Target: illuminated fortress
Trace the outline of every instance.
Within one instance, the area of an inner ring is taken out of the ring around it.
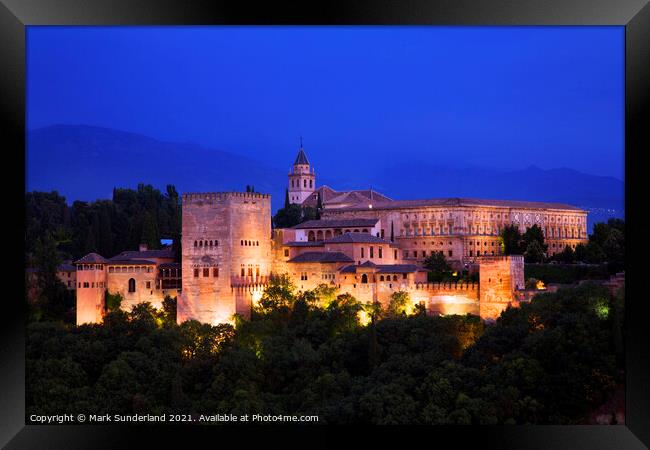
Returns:
[[[424,305],[430,314],[474,313],[485,319],[495,319],[505,307],[518,305],[519,292],[524,288],[523,256],[502,256],[498,238],[502,228],[513,223],[522,231],[536,224],[543,230],[550,255],[587,241],[587,212],[567,204],[458,198],[443,198],[419,200],[394,200],[374,190],[337,191],[327,186],[316,187],[316,175],[301,147],[288,177],[289,202],[303,206],[322,204],[321,219],[304,222],[288,229],[272,229],[270,195],[250,192],[190,193],[182,195],[182,262],[175,262],[171,250],[151,250],[127,251],[108,259],[92,252],[76,262],[77,324],[102,321],[106,292],[123,295],[122,308],[128,310],[136,303],[147,301],[160,308],[165,295],[177,296],[177,318],[179,323],[191,319],[213,324],[231,322],[235,313],[249,318],[252,306],[260,297],[271,275],[288,274],[299,290],[313,289],[321,283],[337,287],[340,293],[349,293],[360,301],[387,304],[392,292],[407,291],[412,302]],[[476,270],[479,274],[479,283],[427,283],[427,273],[422,267],[423,259],[440,250],[454,268]]]

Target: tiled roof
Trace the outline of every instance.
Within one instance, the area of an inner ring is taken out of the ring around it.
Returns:
[[[295,247],[321,247],[325,244],[324,243],[323,241],[293,241],[283,244],[284,246]]]
[[[145,260],[130,259],[122,260],[112,258],[107,262],[107,264],[122,265],[153,265],[157,264],[153,261]]]
[[[332,220],[320,219],[322,220],[310,220],[291,227],[294,229],[323,228],[333,228],[356,227],[371,227],[375,226],[379,219],[354,219]]]
[[[351,262],[354,260],[343,253],[339,252],[306,252],[299,255],[288,261],[289,262],[297,263],[308,262],[319,262],[323,263],[338,262]]]
[[[339,272],[342,273],[356,273],[356,265],[352,264],[351,265],[345,266],[339,269]]]
[[[106,263],[109,261],[100,255],[96,253],[89,253],[80,259],[76,261],[75,260],[75,264],[84,263]]]
[[[304,151],[302,147],[301,147],[295,160],[294,165],[309,165],[309,162]]]
[[[75,266],[70,263],[61,263],[57,268],[58,271],[75,271],[77,270],[76,266]]]
[[[181,264],[179,263],[162,263],[158,265],[158,268],[168,269],[173,268],[181,268]]]
[[[160,250],[155,250],[133,251],[124,251],[114,257],[110,258],[111,261],[116,260],[142,259],[153,258],[174,258],[174,251],[171,249],[162,249]]]
[[[373,202],[372,206],[373,210],[400,209],[428,206],[459,207],[466,206],[486,206],[516,208],[547,209],[555,209],[564,210],[583,211],[582,209],[568,204],[549,202],[541,202],[510,200],[479,199],[471,198],[435,198],[433,199],[407,200],[397,200]],[[346,206],[339,209],[352,210],[368,210],[367,205]]]
[[[413,264],[397,264],[393,265],[378,265],[379,270],[378,273],[412,273],[418,271],[423,271],[424,269]]]
[[[391,201],[392,199],[372,189],[366,190],[337,191],[325,185],[318,188],[302,202],[302,206],[316,206],[317,202],[318,193],[320,193],[324,208],[328,208],[328,204],[334,207],[341,207],[341,204],[358,204],[366,207],[370,203]]]
[[[325,243],[370,243],[387,244],[389,245],[393,243],[367,233],[355,233],[351,232],[349,233],[345,233],[330,239],[325,240]]]
[[[339,271],[341,273],[356,273],[357,267],[374,267],[378,269],[377,272],[381,274],[386,273],[394,274],[401,273],[411,273],[424,270],[416,265],[412,264],[383,265],[378,265],[373,263],[367,264],[365,263],[360,265],[356,265],[352,264],[341,268]]]

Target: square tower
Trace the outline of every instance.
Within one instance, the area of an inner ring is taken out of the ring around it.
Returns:
[[[232,323],[235,312],[249,317],[252,297],[246,289],[265,282],[271,271],[271,208],[269,195],[257,193],[221,192],[217,193],[191,193],[182,195],[182,292],[178,300],[177,319],[179,323],[191,319],[213,324]]]

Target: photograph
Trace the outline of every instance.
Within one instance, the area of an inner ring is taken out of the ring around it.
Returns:
[[[26,29],[25,278],[27,317],[25,353],[25,421],[29,424],[197,424],[541,425],[625,425],[625,31],[623,26],[368,26],[123,26],[31,26]]]

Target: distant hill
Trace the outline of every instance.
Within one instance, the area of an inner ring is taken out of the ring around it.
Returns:
[[[137,134],[104,128],[80,125],[55,125],[31,131],[28,136],[27,149],[27,190],[57,190],[70,202],[74,200],[92,200],[111,197],[113,187],[136,187],[138,183],[147,183],[162,189],[168,184],[174,184],[179,192],[233,191],[243,191],[248,184],[253,185],[257,192],[269,193],[273,196],[274,206],[280,206],[284,200],[284,191],[286,184],[286,172],[242,156],[193,144],[164,142]]]
[[[111,197],[113,187],[135,187],[139,182],[148,183],[162,189],[168,184],[174,184],[180,192],[244,190],[247,184],[254,185],[256,191],[272,194],[274,210],[282,206],[287,179],[285,171],[246,157],[193,144],[164,142],[142,135],[110,129],[81,125],[54,125],[29,132],[27,147],[27,190],[57,190],[70,202],[74,200],[92,200]],[[318,185],[327,184],[336,189],[373,188],[395,199],[446,197],[469,197],[564,202],[592,210],[589,222],[605,220],[611,216],[622,217],[624,212],[624,182],[615,178],[590,175],[570,169],[544,170],[534,166],[519,170],[503,170],[481,167],[440,166],[433,163],[389,162],[382,171],[341,170],[339,174],[317,174]],[[346,179],[345,173],[356,173],[353,179]],[[282,161],[283,167],[292,162]]]

